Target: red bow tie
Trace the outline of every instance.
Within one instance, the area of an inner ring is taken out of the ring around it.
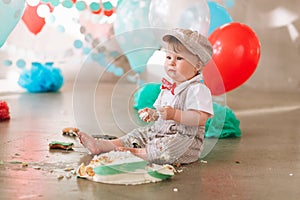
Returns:
[[[161,89],[166,89],[170,90],[173,95],[174,95],[174,90],[176,86],[176,83],[171,83],[167,80],[164,78],[162,80],[162,84]]]

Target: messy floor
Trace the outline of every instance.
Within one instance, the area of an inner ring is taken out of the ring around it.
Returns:
[[[76,139],[62,135],[61,131],[64,127],[76,126],[92,134],[97,128],[87,125],[81,115],[88,106],[88,97],[76,98],[73,84],[66,84],[58,93],[42,93],[34,94],[21,91],[0,93],[0,99],[6,101],[10,108],[11,119],[0,123],[0,199],[123,199],[174,199],[236,199],[240,200],[253,199],[298,199],[300,195],[300,141],[299,137],[300,129],[299,117],[300,113],[300,96],[296,94],[272,92],[256,90],[243,86],[225,95],[226,105],[232,109],[241,123],[242,136],[238,138],[219,139],[210,152],[196,163],[180,167],[176,175],[168,181],[131,186],[103,184],[77,178],[74,171],[82,162],[88,162],[92,158]],[[129,84],[117,87],[113,84],[106,83],[96,87],[93,96],[96,102],[93,108],[97,117],[96,121],[102,132],[111,135],[120,136],[137,125],[130,113],[135,112],[129,107],[134,86]],[[52,141],[74,142],[74,150],[49,150],[48,144]]]

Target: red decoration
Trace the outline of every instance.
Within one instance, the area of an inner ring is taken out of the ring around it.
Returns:
[[[204,68],[203,73],[204,78],[207,85],[211,90],[213,95],[219,95],[226,92],[230,91],[238,87],[244,83],[254,72],[257,66],[260,56],[260,43],[256,35],[251,28],[246,25],[241,23],[233,22],[224,25],[218,28],[209,36],[209,40],[213,47],[213,54],[212,59],[215,65],[215,68],[209,67],[213,64]]]
[[[27,4],[26,8],[25,9],[24,13],[22,17],[22,19],[26,25],[30,32],[31,32],[36,35],[37,34],[41,31],[45,24],[45,19],[39,16],[38,17],[37,10],[38,6],[39,6],[45,3],[39,3],[39,4],[35,6],[31,6]],[[50,11],[51,12],[52,12],[54,8],[48,4],[45,4],[49,7]]]
[[[0,121],[9,120],[10,118],[9,112],[9,108],[6,102],[5,101],[1,101],[0,99]]]
[[[104,10],[104,15],[109,17],[110,16],[114,13],[114,9],[110,10]]]
[[[102,10],[101,6],[97,11],[92,11],[93,14],[100,14]]]

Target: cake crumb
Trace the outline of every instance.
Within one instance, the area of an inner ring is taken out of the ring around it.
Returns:
[[[22,167],[25,168],[23,167],[28,167],[28,163],[26,162],[22,162]]]
[[[67,167],[63,169],[65,170],[63,171],[70,171],[74,170],[74,167]]]

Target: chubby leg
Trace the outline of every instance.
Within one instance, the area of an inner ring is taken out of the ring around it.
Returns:
[[[133,154],[145,160],[147,159],[147,155],[146,150],[145,148],[135,148],[121,147],[117,147],[116,150],[119,151],[125,151],[123,152],[129,151]]]
[[[78,135],[78,137],[82,145],[90,151],[90,153],[94,154],[98,154],[108,152],[114,150],[118,147],[123,147],[123,143],[120,139],[108,140],[96,139],[89,135],[83,132],[79,132]]]

